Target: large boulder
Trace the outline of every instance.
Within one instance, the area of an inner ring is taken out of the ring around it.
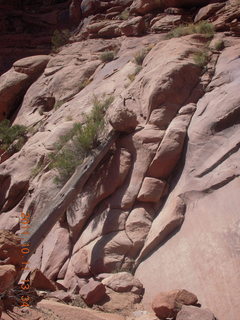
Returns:
[[[40,270],[36,269],[30,274],[30,286],[38,290],[52,291],[56,291],[58,289],[55,283],[53,282],[44,275]]]
[[[148,177],[146,177],[143,181],[143,183],[140,190],[137,198],[139,201],[148,202],[158,202],[161,198],[163,194],[165,186],[166,183],[163,181],[159,179]]]

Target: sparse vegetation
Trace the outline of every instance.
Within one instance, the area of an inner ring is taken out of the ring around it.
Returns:
[[[115,52],[113,51],[107,51],[103,52],[100,56],[100,60],[103,62],[108,62],[112,61],[115,57]]]
[[[224,49],[224,41],[223,40],[220,40],[216,41],[216,42],[214,46],[214,49],[218,51],[220,51]]]
[[[207,37],[211,38],[214,34],[214,26],[210,23],[205,21],[201,21],[200,23],[194,24],[182,25],[170,31],[167,36],[168,39],[176,37],[179,37],[196,33],[203,34]]]
[[[142,66],[138,65],[135,67],[135,71],[131,74],[128,74],[128,77],[131,82],[133,82],[135,79],[137,74],[142,70]]]
[[[41,163],[39,163],[32,169],[31,173],[31,177],[34,178],[42,171],[45,165],[42,161]]]
[[[123,10],[119,16],[120,19],[123,20],[127,20],[129,17],[129,11],[125,10],[124,11]]]
[[[24,144],[26,139],[27,129],[25,126],[21,125],[15,125],[11,126],[9,120],[6,119],[0,122],[0,149],[6,150],[10,148],[10,147],[17,151],[21,149]]]
[[[145,49],[144,49],[136,53],[134,57],[135,63],[140,66],[142,66],[144,60],[146,56],[151,49],[149,48]]]
[[[96,148],[99,142],[98,139],[104,128],[104,119],[105,111],[113,101],[113,97],[111,96],[101,100],[95,97],[93,101],[93,108],[90,114],[86,115],[84,124],[79,123],[75,123],[72,129],[65,135],[60,137],[59,141],[55,146],[56,151],[50,155],[50,159],[52,160],[51,167],[58,169],[59,176],[55,180],[56,183],[64,183],[74,172],[76,167],[81,164],[84,159],[91,153],[92,149]]]
[[[55,30],[52,36],[51,42],[52,44],[52,49],[55,51],[57,51],[60,47],[64,45],[68,42],[70,35],[70,31],[67,29],[63,30]]]
[[[208,52],[205,48],[203,51],[199,51],[193,54],[193,59],[196,65],[201,66],[199,67],[204,67],[208,62],[209,57]]]
[[[79,89],[80,91],[85,88],[88,84],[90,84],[92,80],[90,79],[84,79],[84,80],[80,82],[79,87]]]
[[[59,109],[65,102],[65,100],[56,100],[53,108],[55,110]]]

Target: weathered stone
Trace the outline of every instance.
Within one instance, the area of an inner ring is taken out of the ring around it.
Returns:
[[[181,155],[184,143],[188,125],[191,119],[191,113],[186,115],[180,115],[175,118],[171,123],[171,124],[167,130],[163,140],[156,154],[156,155],[151,164],[148,171],[148,175],[153,177],[160,178],[167,178],[171,174],[175,167]]]
[[[163,194],[165,186],[166,183],[164,181],[154,178],[146,177],[143,181],[142,185],[137,198],[139,201],[148,202],[158,202],[161,198]]]
[[[120,106],[116,108],[111,108],[108,115],[110,123],[115,130],[121,132],[129,132],[133,131],[136,127],[138,123],[137,120],[137,116],[130,110],[122,106]]]
[[[100,282],[91,279],[88,283],[81,288],[80,293],[81,296],[88,305],[92,305],[97,303],[99,302],[104,298],[106,290],[104,285]]]
[[[98,31],[98,36],[104,38],[109,39],[120,36],[120,32],[119,25],[115,24],[109,25],[103,28]]]
[[[26,74],[30,76],[37,76],[43,72],[46,66],[50,59],[50,56],[46,55],[41,55],[37,56],[33,56],[21,59],[15,62],[14,61],[13,67],[16,72],[22,73]]]
[[[145,33],[145,30],[146,28],[144,19],[141,17],[135,17],[122,23],[120,26],[121,33],[126,36],[139,36]]]
[[[212,3],[200,9],[195,17],[194,21],[195,23],[201,21],[201,20],[205,20],[209,18],[210,16],[214,14],[219,10],[225,6],[225,3]]]

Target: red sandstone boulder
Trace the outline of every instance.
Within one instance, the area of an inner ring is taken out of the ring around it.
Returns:
[[[152,307],[155,313],[159,318],[164,319],[168,318],[175,317],[179,310],[181,309],[182,305],[189,305],[196,304],[198,300],[198,299],[193,293],[189,292],[186,290],[173,290],[175,291],[165,292],[159,293],[154,299],[152,303]]]
[[[36,269],[31,273],[30,278],[30,283],[31,287],[36,288],[34,289],[49,291],[54,291],[58,290],[57,286],[55,285],[53,281],[49,280],[40,270]]]
[[[88,305],[92,305],[97,303],[101,301],[105,295],[106,289],[104,285],[100,282],[90,279],[90,281],[85,285],[81,288],[80,293],[81,296]]]

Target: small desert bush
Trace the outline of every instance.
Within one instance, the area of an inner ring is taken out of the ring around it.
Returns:
[[[123,10],[119,16],[120,19],[123,20],[127,20],[129,17],[129,11],[125,10],[124,11]]]
[[[11,126],[9,120],[6,119],[0,122],[0,149],[6,150],[10,148],[14,141],[15,142],[13,147],[16,151],[20,150],[23,145],[24,145],[27,132],[27,128],[25,126],[21,125],[15,125]]]
[[[59,48],[67,43],[70,37],[70,31],[67,29],[63,30],[55,30],[52,36],[51,41],[52,45],[52,49],[55,51],[59,49]]]
[[[103,52],[100,56],[100,60],[103,62],[109,62],[113,60],[114,60],[115,56],[115,52],[113,51],[107,51]]]
[[[79,123],[75,123],[72,129],[65,135],[60,137],[59,141],[55,145],[55,151],[49,157],[52,162],[51,167],[57,169],[59,174],[54,181],[57,183],[63,183],[67,181],[74,172],[77,166],[81,164],[86,157],[90,154],[92,150],[98,146],[99,142],[99,135],[103,132],[105,124],[104,118],[106,110],[113,101],[113,97],[111,96],[100,101],[96,96],[93,101],[93,106],[92,110],[89,114],[85,116],[85,120],[83,124]]]
[[[145,49],[144,49],[136,53],[134,57],[134,61],[137,65],[141,66],[142,65],[145,58],[148,53],[151,49],[149,48]]]
[[[196,65],[201,66],[199,67],[204,67],[208,62],[209,56],[207,51],[206,49],[202,51],[199,51],[193,54],[193,59]]]
[[[170,31],[167,36],[168,39],[176,37],[179,37],[196,33],[203,34],[210,38],[211,37],[214,35],[214,26],[210,23],[205,21],[201,21],[200,23],[194,24],[182,25]]]
[[[220,51],[224,49],[224,41],[223,40],[220,40],[216,41],[216,42],[214,46],[214,49]]]

